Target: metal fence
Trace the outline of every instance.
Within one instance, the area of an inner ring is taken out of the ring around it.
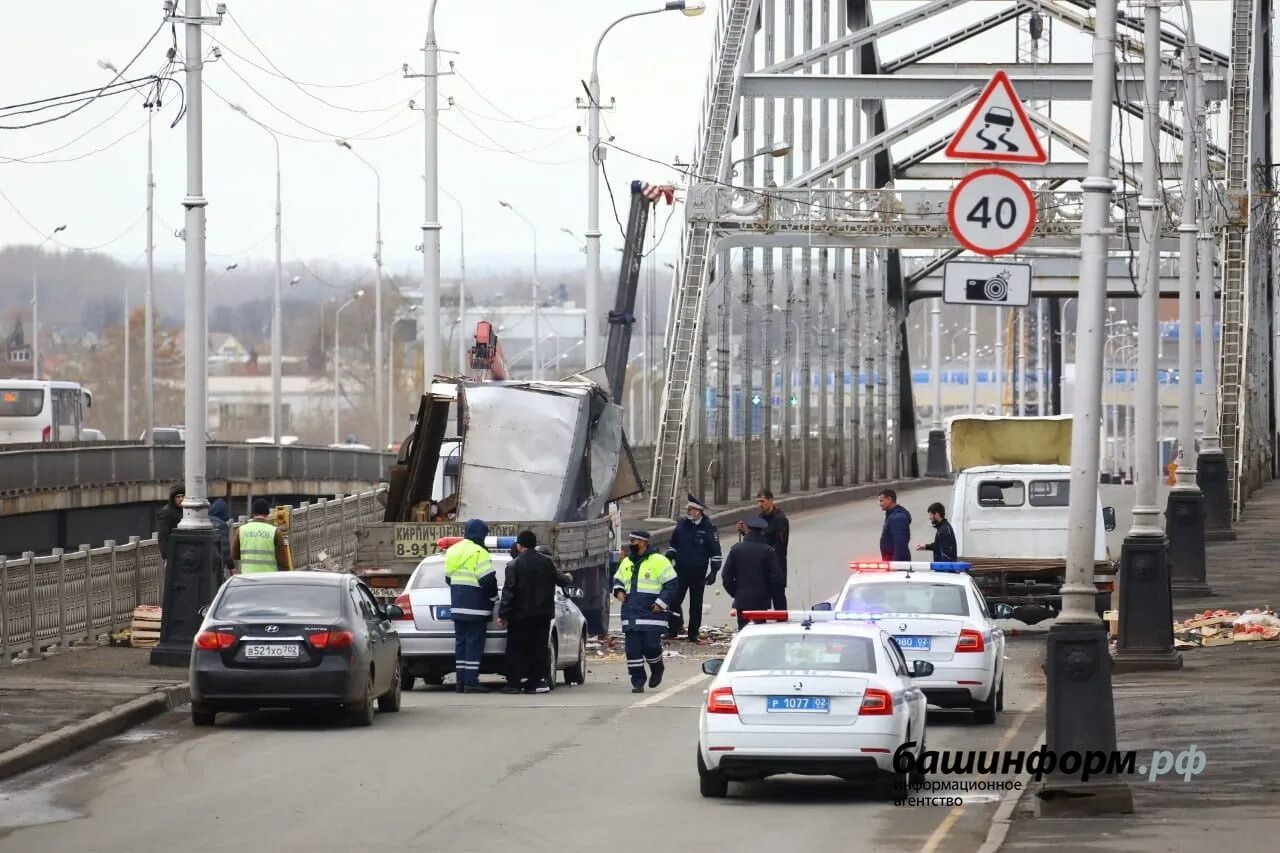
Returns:
[[[128,544],[116,545],[112,540],[97,548],[82,547],[76,552],[55,551],[39,558],[29,551],[19,559],[0,562],[0,665],[8,664],[14,655],[26,652],[34,656],[54,646],[65,647],[78,642],[93,642],[128,625],[136,605],[160,604],[163,594],[163,569],[157,540],[132,537]]]
[[[182,482],[184,446],[180,445],[134,445],[76,446],[41,449],[0,449],[0,495],[131,483]],[[207,448],[207,477],[211,480],[229,480],[255,482],[274,480],[295,480],[378,483],[383,480],[394,457],[380,452],[317,447],[246,444],[210,444]]]

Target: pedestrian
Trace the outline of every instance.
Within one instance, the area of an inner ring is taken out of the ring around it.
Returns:
[[[231,560],[239,562],[239,573],[243,575],[265,573],[272,573],[290,568],[289,555],[284,533],[268,520],[270,505],[265,499],[260,498],[253,500],[251,520],[240,527],[235,538],[231,543]]]
[[[173,485],[170,490],[168,502],[158,511],[156,518],[157,540],[162,559],[167,564],[170,557],[170,538],[172,531],[176,529],[182,518],[182,505],[185,495],[185,489],[183,485]]]
[[[220,582],[233,573],[235,564],[231,554],[229,514],[229,508],[225,499],[219,497],[210,505],[209,516],[217,538],[217,554],[216,565]]]
[[[645,688],[645,663],[649,665],[648,687],[655,688],[661,683],[664,672],[662,637],[669,625],[666,613],[672,607],[678,587],[678,576],[670,561],[664,556],[650,550],[650,535],[644,531],[634,531],[629,534],[629,546],[614,577],[613,594],[621,604],[621,624],[624,632],[626,657],[633,693],[643,693]]]
[[[721,558],[721,548],[716,525],[705,516],[706,506],[689,493],[686,516],[677,523],[670,538],[666,556],[672,560],[678,577],[678,593],[670,617],[671,621],[667,639],[675,639],[681,632],[686,621],[688,626],[688,642],[699,643],[704,592],[706,586],[714,582]],[[687,593],[689,601],[687,620],[681,618]]]
[[[945,517],[945,509],[942,503],[934,502],[929,506],[927,511],[932,525],[935,529],[935,540],[931,543],[918,545],[916,550],[926,550],[932,552],[932,562],[954,562],[958,560],[958,549],[953,527]]]
[[[555,615],[555,591],[557,586],[566,587],[571,585],[572,577],[559,571],[551,557],[539,551],[536,535],[529,529],[518,533],[516,541],[517,557],[507,563],[498,610],[498,626],[506,629],[506,656],[508,682],[502,693],[548,693],[551,689],[549,637],[551,623]]]
[[[897,496],[895,490],[886,488],[880,492],[878,498],[880,507],[885,514],[880,543],[881,560],[907,562],[911,562],[910,539],[910,527],[911,517],[908,511],[897,503]]]
[[[789,522],[784,512],[776,505],[772,491],[763,487],[757,494],[757,505],[761,511],[759,517],[767,522],[762,536],[764,543],[773,548],[777,556],[782,575],[782,591],[779,599],[774,605],[779,609],[786,609],[785,590],[788,570],[787,555],[789,540]],[[737,526],[739,533],[746,535],[747,529],[745,522],[740,521]]]
[[[449,547],[445,553],[445,579],[451,590],[451,617],[454,624],[456,688],[459,693],[480,693],[489,692],[479,685],[479,673],[483,656],[488,624],[493,615],[494,603],[498,596],[497,578],[485,542],[488,531],[487,523],[479,519],[470,519],[464,529],[464,539]]]
[[[762,516],[755,516],[741,522],[747,531],[746,538],[731,548],[723,563],[722,582],[726,591],[732,598],[731,616],[737,616],[739,631],[747,624],[743,613],[750,610],[785,609],[785,576],[775,549],[765,541],[769,522]]]

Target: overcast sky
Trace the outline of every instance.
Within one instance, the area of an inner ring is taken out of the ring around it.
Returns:
[[[420,72],[427,3],[422,0],[382,0],[375,4],[310,0],[240,1],[222,26],[207,28],[206,49],[224,43],[223,59],[206,65],[205,166],[210,265],[272,257],[273,159],[270,137],[216,97],[238,103],[280,133],[284,179],[284,257],[367,263],[373,251],[374,179],[366,167],[332,140],[344,136],[382,172],[384,253],[390,269],[421,269],[423,113],[408,110],[409,99],[422,100],[421,81],[401,78],[402,62]],[[573,104],[590,69],[591,49],[603,28],[622,13],[661,5],[653,0],[439,0],[437,41],[461,74],[442,78],[441,92],[456,104],[441,115],[440,181],[465,207],[468,261],[523,266],[531,253],[529,228],[497,204],[504,198],[537,224],[541,256],[575,264],[576,242],[560,228],[585,231],[586,144],[574,131],[586,118]],[[33,129],[1,131],[0,191],[42,232],[64,223],[63,244],[97,248],[130,262],[143,250],[145,115],[139,96],[122,95],[99,101],[66,120]],[[606,115],[607,135],[657,164],[612,151],[606,165],[624,218],[628,180],[667,181],[677,176],[662,164],[691,155],[715,22],[713,13],[696,18],[669,13],[626,22],[613,31],[601,54],[603,99],[617,98],[618,110]],[[113,76],[96,65],[100,58],[123,67],[161,22],[160,1],[130,2],[6,0],[6,45],[0,60],[6,105],[99,86]],[[172,230],[182,226],[185,122],[170,128],[182,101],[173,87],[155,122],[157,249],[162,258],[179,259],[182,249]],[[998,4],[977,2],[880,42],[882,57],[891,58],[946,30],[995,11]],[[1006,25],[938,58],[955,61],[1014,58],[1014,27]],[[1199,37],[1209,45],[1225,51],[1229,5],[1217,1],[1196,3]],[[0,199],[0,244],[38,242],[41,237]],[[445,275],[458,261],[457,207],[441,194]],[[1054,28],[1056,60],[1089,62],[1088,38]],[[157,71],[172,40],[167,27],[143,52],[128,77]],[[602,184],[602,227],[606,257],[621,240]],[[1085,108],[1064,107],[1054,116],[1087,132]],[[924,101],[890,104],[890,121],[920,110]],[[877,3],[881,19],[918,3]],[[11,161],[58,149],[35,160],[81,159],[44,165]],[[271,63],[296,81],[344,88],[298,87],[272,72]],[[678,228],[671,228],[665,245],[674,252]]]

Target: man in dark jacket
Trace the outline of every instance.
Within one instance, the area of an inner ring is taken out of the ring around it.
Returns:
[[[928,507],[928,513],[932,524],[936,531],[934,543],[917,545],[917,550],[926,550],[932,552],[932,562],[954,562],[958,560],[958,549],[954,531],[950,523],[945,519],[945,508],[941,503],[935,502]]]
[[[185,494],[185,487],[181,485],[174,485],[170,490],[169,501],[159,511],[156,518],[158,543],[162,559],[167,563],[170,556],[170,535],[180,522],[182,518],[182,505]]]
[[[786,609],[785,590],[788,570],[787,555],[789,540],[789,522],[784,512],[776,505],[772,491],[768,489],[760,489],[757,494],[757,505],[760,511],[759,517],[766,522],[762,537],[763,542],[774,549],[782,573],[782,590],[775,606],[780,609]],[[747,534],[747,524],[739,521],[737,529],[742,534]]]
[[[896,493],[893,489],[885,489],[879,493],[879,504],[885,515],[880,544],[881,560],[911,562],[910,535],[910,527],[911,517],[907,510],[898,504]]]
[[[217,538],[218,553],[217,568],[220,572],[219,581],[223,580],[234,568],[234,561],[231,556],[229,509],[227,502],[222,498],[218,498],[210,505],[209,516]]]
[[[785,609],[785,578],[775,549],[766,543],[764,538],[769,524],[763,517],[753,517],[742,522],[747,531],[746,538],[732,547],[723,563],[723,586],[733,599],[730,615],[737,616],[739,631],[745,626],[746,621],[742,614],[747,610]]]
[[[572,580],[570,576],[559,571],[552,559],[538,551],[536,535],[529,529],[518,534],[516,545],[518,556],[507,564],[498,610],[498,626],[507,628],[506,659],[508,667],[508,683],[502,693],[546,693],[551,690],[548,640],[551,622],[555,615],[555,586],[569,586]]]
[[[688,497],[687,515],[677,523],[671,535],[666,556],[673,561],[679,579],[678,596],[670,617],[672,622],[666,638],[675,639],[682,629],[684,601],[687,593],[689,600],[687,618],[689,642],[698,644],[705,586],[714,582],[720,563],[721,549],[716,526],[705,514],[706,507],[690,493]]]

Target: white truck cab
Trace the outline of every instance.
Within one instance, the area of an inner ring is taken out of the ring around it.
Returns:
[[[1039,621],[1060,607],[1059,589],[1064,579],[1068,526],[1068,507],[1072,499],[1070,485],[1071,416],[1032,417],[961,416],[948,421],[948,457],[955,478],[949,519],[955,532],[959,560],[973,564],[972,574],[993,610],[1020,609],[1028,621]],[[1109,608],[1116,573],[1106,546],[1106,533],[1115,527],[1114,509],[1102,506],[1096,485],[1085,498],[1095,505],[1094,567],[1093,580],[1099,590],[1099,612]]]

